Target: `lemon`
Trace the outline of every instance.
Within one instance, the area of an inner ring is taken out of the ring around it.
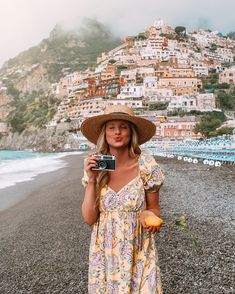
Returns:
[[[159,227],[163,224],[163,220],[160,218],[156,216],[147,216],[144,220],[146,225],[148,226],[152,226]]]

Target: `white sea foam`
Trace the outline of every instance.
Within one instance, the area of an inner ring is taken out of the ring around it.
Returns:
[[[37,175],[57,170],[66,166],[68,164],[64,161],[60,159],[63,157],[69,155],[75,155],[83,153],[81,152],[65,152],[44,156],[29,158],[13,160],[6,160],[0,162],[0,189],[15,185],[16,183],[33,180]]]

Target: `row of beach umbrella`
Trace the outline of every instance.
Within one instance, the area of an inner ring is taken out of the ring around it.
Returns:
[[[223,164],[235,165],[235,135],[231,136],[223,136],[209,139],[205,140],[198,140],[175,142],[150,142],[144,146],[151,150],[154,155],[170,158],[176,158],[183,161],[196,164],[200,162],[207,165],[219,167]]]

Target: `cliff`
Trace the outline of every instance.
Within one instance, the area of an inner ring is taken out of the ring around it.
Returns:
[[[45,152],[60,151],[67,151],[78,150],[78,145],[82,142],[80,134],[78,131],[78,124],[74,121],[70,123],[59,123],[56,127],[52,127],[45,129],[31,128],[30,130],[26,130],[21,133],[10,133],[7,135],[2,137],[0,141],[0,149],[16,150],[20,150],[31,149],[35,151]]]
[[[21,53],[17,56],[7,61],[0,70],[0,82],[7,87],[13,84],[17,90],[24,93],[42,90],[48,90],[50,84],[58,81],[64,75],[72,72],[84,70],[91,66],[96,66],[96,59],[102,52],[111,50],[121,43],[120,39],[112,34],[108,27],[93,19],[84,18],[76,25],[72,28],[66,29],[58,23],[51,32],[48,38],[44,39],[41,43]]]
[[[43,40],[37,45],[21,53],[17,56],[7,61],[0,70],[0,88],[4,89],[6,96],[0,96],[0,138],[4,136],[0,142],[0,148],[11,149],[23,149],[28,148],[32,149],[53,150],[62,150],[65,146],[69,146],[70,142],[77,142],[66,128],[62,131],[60,130],[61,126],[56,129],[45,130],[45,126],[52,118],[57,108],[59,101],[50,92],[51,83],[58,82],[61,77],[72,72],[85,70],[89,67],[96,65],[96,59],[102,52],[111,50],[121,43],[120,39],[112,34],[108,27],[92,19],[84,18],[79,20],[73,27],[66,28],[58,23],[51,32],[48,38]],[[70,143],[75,147],[76,143]]]

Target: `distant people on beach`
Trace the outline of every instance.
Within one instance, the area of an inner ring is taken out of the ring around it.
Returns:
[[[143,118],[135,116],[133,110],[126,106],[117,105],[106,107],[104,114],[88,118],[81,124],[81,131],[88,140],[96,145],[96,152],[89,155],[84,162],[84,175],[82,182],[85,188],[85,195],[82,207],[82,213],[84,222],[93,227],[89,255],[88,290],[89,294],[102,293],[127,293],[158,294],[162,293],[159,263],[154,241],[154,233],[160,232],[160,226],[153,222],[147,223],[147,219],[158,220],[160,216],[159,195],[159,190],[164,180],[164,174],[152,155],[140,149],[139,145],[145,143],[155,134],[156,128],[152,122]]]

